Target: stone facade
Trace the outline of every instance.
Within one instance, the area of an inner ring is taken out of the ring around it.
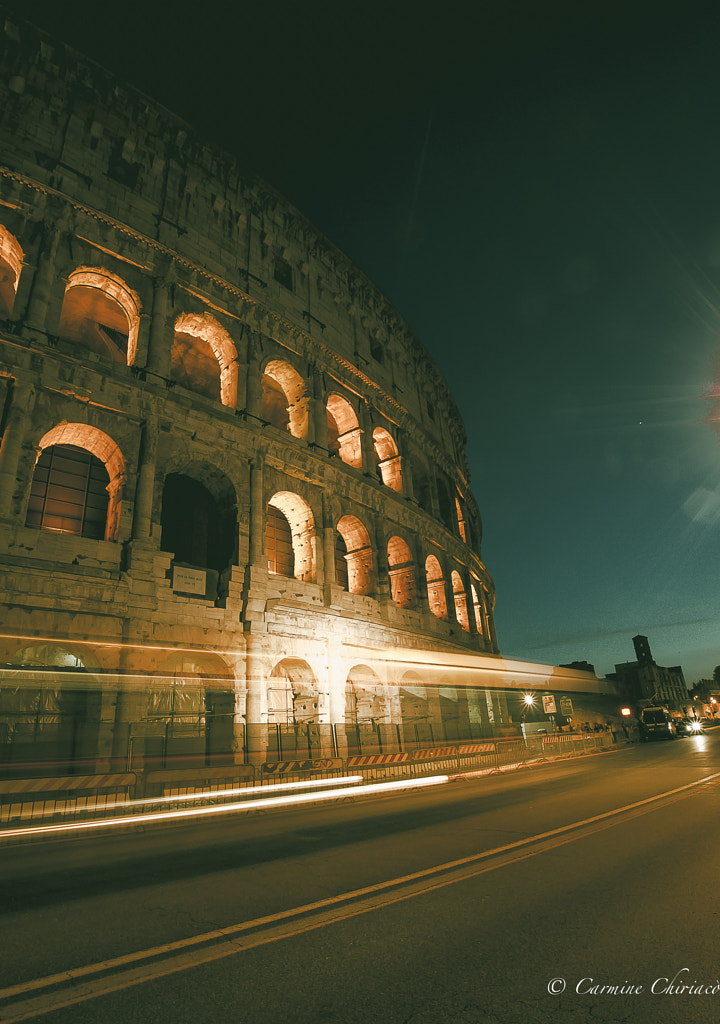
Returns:
[[[9,674],[53,669],[54,677],[102,681],[91,715],[98,757],[120,756],[135,738],[136,752],[153,747],[142,720],[201,722],[208,751],[265,753],[268,724],[288,726],[426,724],[441,718],[437,673],[375,657],[390,650],[496,655],[493,582],[481,558],[481,518],[469,485],[464,427],[443,376],[403,320],[370,280],[277,193],[200,140],[189,125],[70,50],[25,25],[6,23],[2,38],[0,196],[0,662]],[[487,722],[492,699],[452,694],[458,722]],[[150,677],[155,688],[148,707],[147,692],[131,682]],[[49,715],[62,696],[57,688],[45,699]]]

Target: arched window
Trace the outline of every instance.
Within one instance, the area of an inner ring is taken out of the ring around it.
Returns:
[[[338,454],[341,460],[347,464],[357,468],[362,468],[361,434],[356,413],[349,401],[336,394],[329,394],[327,401],[327,415],[328,447],[330,451]]]
[[[396,605],[402,608],[410,607],[414,604],[416,592],[415,567],[410,549],[406,542],[400,537],[394,536],[388,542],[388,560],[392,599]]]
[[[176,322],[171,356],[170,377],[181,386],[193,392],[218,401],[231,408],[235,406],[237,395],[237,351],[230,337],[221,325],[209,314],[183,314]]]
[[[38,528],[109,540],[118,540],[125,467],[122,453],[111,437],[91,425],[70,422],[58,425],[43,436],[39,443],[40,454],[34,472],[26,524]],[[58,452],[49,452],[53,448],[58,448]]]
[[[361,522],[354,516],[343,516],[337,524],[338,535],[342,540],[345,551],[344,557],[346,562],[346,586],[350,593],[366,595],[370,593],[372,588],[371,572],[372,554],[368,532]],[[338,578],[337,583],[341,585]]]
[[[141,306],[138,298],[119,277],[101,268],[80,268],[70,274],[67,285],[60,318],[59,332],[62,337],[114,361],[130,364],[134,363]]]
[[[8,317],[12,313],[23,259],[23,251],[15,238],[4,226],[0,225],[0,317]]]
[[[401,460],[396,443],[388,431],[378,426],[373,432],[373,440],[378,469],[381,478],[384,485],[399,493],[402,492]]]
[[[261,417],[272,425],[289,432],[297,438],[306,438],[308,430],[308,397],[305,383],[300,375],[289,363],[279,360],[272,360],[266,365],[262,380]]]
[[[275,574],[294,578],[294,557],[291,528],[285,516],[280,510],[269,505],[267,511],[266,536],[266,548],[268,563],[268,571]]]
[[[446,620],[448,616],[447,604],[445,592],[445,583],[440,563],[434,555],[429,555],[426,560],[426,573],[428,600],[431,612],[438,618]]]
[[[105,537],[107,520],[109,476],[104,464],[87,450],[71,445],[51,445],[43,450],[36,464],[27,512],[26,526],[101,540]]]
[[[266,530],[266,545],[274,538],[274,544],[281,543],[281,548],[275,558],[275,569],[270,562],[270,550],[268,546],[269,571],[307,581],[315,582],[315,532],[314,519],[311,508],[299,495],[289,492],[277,492],[268,503]],[[289,527],[292,550],[292,564],[290,564],[287,548],[287,536],[286,527]],[[278,517],[278,513],[285,522],[285,527]]]
[[[455,608],[456,618],[461,627],[465,631],[469,631],[469,623],[467,605],[466,591],[459,572],[453,570],[451,574],[451,578]]]

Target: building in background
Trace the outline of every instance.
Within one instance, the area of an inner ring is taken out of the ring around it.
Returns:
[[[666,704],[681,708],[687,705],[690,699],[682,668],[678,666],[668,668],[657,665],[652,656],[648,638],[638,634],[633,640],[637,661],[615,665],[615,673],[607,677],[616,681],[623,690],[638,700],[650,703]]]

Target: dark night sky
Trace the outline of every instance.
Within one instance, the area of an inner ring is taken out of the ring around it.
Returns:
[[[632,635],[646,633],[659,664],[684,666],[687,682],[710,675],[720,660],[720,434],[705,422],[720,349],[720,58],[720,4],[690,0],[610,0],[423,4],[406,2],[206,3],[191,7],[133,0],[104,7],[6,3],[171,108],[274,185],[374,280],[409,323],[446,376],[467,426],[472,483],[484,520],[483,558],[497,585],[496,625],[503,654],[549,663],[588,659],[602,675],[633,656]]]

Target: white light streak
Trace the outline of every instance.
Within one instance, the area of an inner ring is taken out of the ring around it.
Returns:
[[[333,785],[350,785],[364,782],[362,775],[271,784],[259,786],[238,787],[219,790],[207,790],[191,793],[103,803],[90,807],[83,807],[87,811],[99,811],[126,807],[155,806],[166,803],[195,801],[235,795],[252,799],[256,794],[281,791],[314,788]],[[48,817],[60,814],[70,814],[77,813],[77,808],[68,808],[60,811],[51,809],[43,813],[40,817]]]
[[[143,824],[223,813],[247,811],[258,808],[268,808],[326,801],[344,797],[349,793],[346,789],[336,789],[328,791],[245,801],[201,808],[194,808],[163,812],[133,815],[88,821],[6,830],[0,831],[0,839],[6,839],[33,836],[43,836],[84,831],[121,825]],[[394,790],[412,789],[446,783],[449,778],[446,774],[416,779],[364,785],[352,791],[353,796],[375,795]]]

